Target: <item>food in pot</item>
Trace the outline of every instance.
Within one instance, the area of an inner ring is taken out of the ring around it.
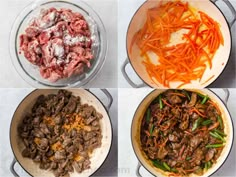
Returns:
[[[51,8],[49,9],[43,9],[38,17],[34,18],[26,29],[24,34],[20,35],[20,53],[24,52],[23,53],[26,59],[33,64],[39,67],[39,70],[42,77],[52,82],[56,82],[58,80],[63,78],[67,78],[73,75],[78,75],[84,73],[85,69],[91,67],[91,60],[93,59],[93,55],[91,50],[92,44],[91,34],[88,23],[82,15],[69,9],[61,9]]]
[[[170,87],[171,83],[176,82],[180,82],[179,87],[197,80],[201,81],[202,76],[207,68],[212,68],[212,62],[217,51],[221,45],[224,45],[224,41],[219,24],[205,13],[201,11],[198,11],[189,5],[188,2],[182,2],[179,0],[175,1],[157,1],[157,6],[147,10],[146,16],[147,16],[145,23],[139,31],[134,34],[129,50],[132,54],[132,49],[136,44],[140,50],[140,55],[144,57],[143,63],[151,80],[158,85],[162,84],[165,87]],[[203,84],[214,77],[212,74],[207,80],[200,83]]]
[[[181,176],[187,176],[193,173],[199,175],[201,175],[214,165],[219,157],[225,145],[225,137],[227,136],[224,131],[224,123],[222,119],[222,114],[217,104],[209,97],[193,91],[179,90],[167,90],[154,99],[148,107],[142,119],[140,135],[141,148],[147,158],[152,162],[153,166],[165,171],[170,172],[170,175]]]
[[[39,96],[30,113],[24,117],[24,118],[18,129],[19,135],[24,144],[25,148],[22,152],[22,156],[31,159],[36,163],[38,163],[40,168],[53,171],[56,177],[69,176],[69,173],[76,171],[81,174],[85,170],[90,168],[90,158],[94,150],[101,146],[102,135],[100,123],[100,119],[103,117],[94,107],[87,104],[81,104],[79,96],[74,96],[70,91],[61,90],[56,94],[52,94],[45,96],[43,95]]]

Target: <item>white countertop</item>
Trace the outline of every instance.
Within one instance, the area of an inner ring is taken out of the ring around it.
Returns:
[[[15,110],[24,97],[30,93],[33,89],[0,89],[0,118],[1,116],[0,123],[0,131],[1,129],[0,138],[0,177],[13,177],[10,171],[10,165],[13,159],[13,154],[10,146],[9,137],[9,131],[11,119],[13,115]],[[117,123],[118,125],[117,116],[117,107],[118,101],[117,97],[118,97],[117,89],[107,89],[111,94],[113,98],[113,103],[109,112],[113,127],[113,142],[111,150],[108,157],[105,162],[101,167],[94,175],[98,177],[101,176],[108,176],[110,177],[117,176],[117,163],[118,165],[117,158],[118,154],[117,143]],[[106,106],[107,100],[105,95],[98,89],[90,89]],[[16,170],[20,177],[29,177],[29,175],[16,163]]]
[[[100,16],[105,26],[107,33],[108,43],[109,43],[107,56],[106,61],[101,71],[95,78],[92,82],[83,87],[90,88],[102,88],[117,87],[117,25],[117,4],[116,0],[99,0],[99,2],[91,0],[85,0]],[[22,79],[18,74],[12,64],[9,52],[9,37],[12,25],[15,19],[24,7],[36,0],[1,0],[0,11],[0,19],[2,19],[1,23],[0,38],[0,72],[1,70],[0,79],[0,87],[32,87]]]
[[[118,149],[119,159],[118,163],[119,169],[119,177],[136,177],[135,172],[138,161],[134,153],[131,143],[130,135],[131,131],[131,122],[134,114],[138,106],[145,96],[153,90],[145,87],[144,89],[119,89],[119,95],[118,93],[119,101],[118,106],[119,110],[118,115],[119,113],[119,123],[118,130],[119,134],[118,141],[119,142]],[[231,177],[236,177],[236,140],[234,139],[233,147],[230,154],[228,158],[222,167],[212,176]],[[235,103],[236,97],[236,89],[230,89],[230,96],[228,102],[228,108],[231,114],[234,124],[234,130],[236,127],[236,123],[235,119],[236,115]],[[223,99],[224,93],[222,89],[213,89],[214,92]],[[146,177],[151,175],[143,168],[141,168],[141,175]],[[236,132],[234,132],[234,137],[236,134]]]
[[[131,87],[128,83],[124,78],[121,72],[121,67],[123,63],[127,57],[126,48],[126,34],[128,26],[132,17],[136,11],[141,5],[146,0],[119,0],[118,7],[118,16],[119,14],[118,22],[118,32],[119,30],[118,37],[118,64],[119,68],[118,73],[118,83],[119,87],[123,88],[127,88]],[[235,53],[236,45],[236,27],[235,22],[231,31],[232,33],[232,39],[233,43],[231,55],[227,65],[224,70],[223,72],[216,81],[209,86],[209,88],[224,88],[226,87],[231,88],[235,88],[236,86],[236,71],[235,73],[236,65],[236,51]],[[127,72],[131,79],[137,84],[143,83],[142,82],[140,78],[139,78],[129,63],[127,67]],[[232,19],[232,15],[229,10],[222,1],[223,0],[218,0],[217,4],[221,8],[225,15],[227,19],[231,20]],[[236,7],[236,0],[230,0],[230,1],[234,7],[235,9]],[[127,8],[122,8],[124,7],[129,7]]]

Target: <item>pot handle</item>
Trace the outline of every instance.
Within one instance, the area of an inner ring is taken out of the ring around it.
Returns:
[[[109,112],[111,106],[113,102],[113,97],[112,96],[107,89],[100,89],[106,96],[108,100],[108,103],[106,104],[104,104],[108,112]],[[91,92],[91,89],[87,89],[90,90]]]
[[[230,93],[228,89],[226,88],[223,89],[225,93],[225,99],[224,97],[223,101],[225,104],[226,106],[229,98]]]
[[[126,80],[132,87],[136,88],[140,88],[145,86],[145,84],[144,83],[138,84],[134,83],[130,78],[126,72],[126,66],[131,63],[129,61],[127,57],[126,59],[121,67],[121,71],[123,75]]]
[[[19,176],[15,170],[14,167],[16,163],[17,162],[15,158],[14,158],[11,164],[10,169],[11,173],[15,176],[13,177],[19,177]]]
[[[141,164],[139,163],[138,162],[136,169],[136,176],[138,177],[142,177],[140,173]]]
[[[232,27],[236,20],[236,11],[232,4],[228,1],[230,0],[222,0],[228,7],[230,10],[233,16],[233,20],[230,22],[229,23],[230,28],[232,28]],[[219,0],[212,0],[213,3],[215,3]]]

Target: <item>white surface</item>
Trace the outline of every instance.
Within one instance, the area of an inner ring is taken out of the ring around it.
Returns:
[[[132,17],[136,11],[141,5],[145,0],[119,0],[118,7],[118,29],[119,33],[118,34],[118,57],[119,61],[118,63],[119,67],[118,74],[118,86],[122,88],[132,87],[128,84],[128,83],[124,78],[121,72],[121,67],[124,61],[127,57],[126,48],[126,34],[129,23]],[[235,23],[231,31],[232,33],[233,43],[231,56],[228,63],[223,72],[217,80],[208,87],[218,87],[216,88],[224,87],[235,88],[236,86],[236,74],[235,70],[236,62],[235,55],[236,57],[235,50],[236,46],[235,41],[235,36],[236,26]],[[137,75],[129,63],[127,69],[128,74],[133,81],[138,84],[142,82]],[[229,10],[222,1],[223,0],[218,0],[217,4],[221,8],[227,19],[231,20],[232,19],[232,15]],[[230,1],[233,5],[235,9],[236,7],[236,0],[231,0]],[[125,7],[130,7],[128,8],[123,8]]]
[[[126,176],[135,177],[135,172],[138,161],[134,153],[131,142],[130,135],[131,131],[130,129],[133,116],[139,104],[144,98],[144,97],[153,90],[145,87],[144,89],[119,89],[119,93],[118,95],[119,99],[119,103],[118,107],[119,111],[118,114],[119,120],[118,133],[119,131],[118,144],[119,144],[118,149],[118,156],[119,176],[128,177]],[[231,177],[236,177],[236,142],[234,139],[233,147],[231,151],[230,155],[224,164],[217,173],[212,176]],[[236,115],[235,103],[236,97],[236,89],[230,89],[230,97],[228,103],[228,108],[234,122],[234,128],[236,128],[235,123],[236,123],[235,119]],[[214,89],[212,90],[222,98],[224,97],[224,93],[222,89]],[[143,168],[141,168],[141,174],[146,177],[151,175]],[[128,110],[127,105],[129,105]],[[233,134],[236,136],[236,133]]]
[[[0,177],[13,177],[10,171],[10,165],[13,159],[13,154],[10,146],[9,137],[9,131],[11,119],[14,112],[18,105],[24,97],[32,91],[32,89],[0,89],[0,100],[5,100],[0,102],[0,131],[1,129],[0,138]],[[107,89],[113,97],[113,103],[111,108],[109,112],[113,127],[113,142],[111,150],[109,155],[105,162],[102,166],[93,176],[117,176],[117,148],[117,108],[118,100],[117,95],[118,97],[117,89]],[[107,101],[106,96],[98,89],[92,89],[91,91],[106,105]],[[29,177],[29,175],[16,163],[16,170],[20,177]]]
[[[98,4],[96,1],[90,0],[85,0],[98,14],[102,20],[105,26],[107,33],[108,43],[108,51],[106,61],[101,71],[93,81],[85,86],[84,87],[88,88],[93,87],[97,88],[102,87],[102,88],[111,87],[117,87],[117,0],[100,0]],[[9,52],[9,37],[11,28],[15,19],[22,9],[35,0],[1,0],[0,11],[0,18],[3,19],[1,23],[0,38],[0,69],[1,73],[0,78],[0,87],[32,87],[22,79],[18,74],[12,64]]]

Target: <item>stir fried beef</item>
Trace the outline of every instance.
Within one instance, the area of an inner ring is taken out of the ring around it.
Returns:
[[[25,147],[22,153],[22,157],[31,158],[35,163],[39,163],[39,168],[52,171],[56,177],[69,176],[69,173],[75,171],[79,173],[83,172],[85,170],[90,168],[90,155],[93,151],[95,149],[101,146],[102,135],[99,121],[102,117],[102,115],[96,111],[94,107],[87,104],[81,104],[80,97],[76,97],[70,92],[61,89],[57,94],[53,94],[45,96],[43,95],[39,96],[32,109],[30,114],[26,115],[18,129],[19,135],[23,142]]]
[[[199,175],[201,175],[212,166],[220,155],[224,146],[226,134],[224,132],[224,126],[220,110],[214,102],[206,95],[191,91],[181,90],[167,90],[154,99],[148,107],[142,120],[140,136],[141,143],[141,147],[153,164],[156,167],[169,172],[187,176],[192,173]]]

